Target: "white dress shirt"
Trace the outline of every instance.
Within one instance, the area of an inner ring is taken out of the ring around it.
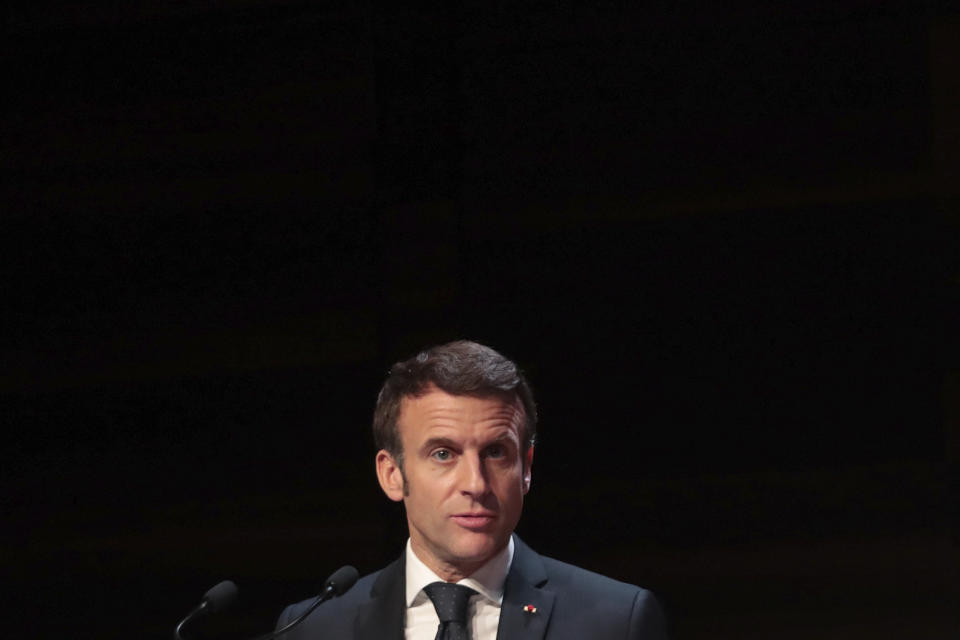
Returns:
[[[511,535],[507,546],[470,576],[457,582],[478,592],[469,601],[467,626],[471,640],[496,640],[505,580],[512,562],[514,551],[514,543]],[[406,610],[404,631],[406,640],[434,640],[439,624],[439,619],[432,602],[423,590],[426,585],[442,580],[415,555],[408,538],[405,554]]]

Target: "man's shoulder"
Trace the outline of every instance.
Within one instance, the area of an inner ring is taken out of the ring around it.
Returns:
[[[546,588],[565,588],[603,595],[619,594],[633,597],[646,590],[642,588],[551,557],[539,554],[515,536],[514,538],[518,554],[515,558],[520,566],[516,567],[533,582],[546,577]],[[541,566],[545,576],[539,573]]]
[[[605,575],[546,556],[539,556],[549,579],[549,585],[556,589],[561,588],[581,594],[602,598],[635,598],[640,594],[649,594],[647,590],[639,586],[618,580]]]
[[[667,638],[665,616],[656,598],[649,590],[552,558],[536,554],[527,548],[524,552],[530,554],[523,561],[527,575],[541,579],[538,587],[553,594],[551,625],[555,624],[565,629],[566,637],[633,638],[648,640],[658,640]],[[537,565],[543,569],[538,576]]]

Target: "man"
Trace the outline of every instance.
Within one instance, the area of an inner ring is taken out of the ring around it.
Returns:
[[[382,489],[389,499],[404,503],[410,535],[405,551],[393,564],[360,580],[347,594],[320,607],[288,635],[296,639],[415,640],[506,640],[517,638],[533,640],[596,639],[660,640],[666,637],[661,609],[650,592],[536,554],[513,533],[521,514],[524,496],[530,488],[537,412],[529,386],[515,364],[489,347],[466,341],[458,341],[432,348],[393,366],[377,400],[373,428],[377,446],[376,471]],[[288,607],[280,617],[278,628],[298,616],[310,601]]]

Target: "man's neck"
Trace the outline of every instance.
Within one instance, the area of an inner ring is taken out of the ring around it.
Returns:
[[[469,577],[487,562],[501,552],[507,546],[506,544],[486,558],[473,562],[460,562],[453,564],[438,559],[425,548],[411,537],[411,549],[418,559],[440,578],[446,582],[454,583],[465,578]]]
[[[504,548],[483,563],[476,567],[467,575],[462,571],[441,574],[423,561],[420,553],[416,552],[412,539],[408,541],[407,552],[407,599],[409,605],[423,586],[439,578],[449,582],[461,582],[485,595],[491,601],[499,603],[502,599],[503,585],[513,559],[513,541],[511,536]]]

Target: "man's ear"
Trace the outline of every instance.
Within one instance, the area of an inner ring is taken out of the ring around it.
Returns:
[[[532,444],[527,450],[524,456],[523,465],[523,493],[525,494],[529,491],[531,484],[531,472],[534,449]]]
[[[398,502],[403,500],[404,494],[404,480],[402,472],[399,465],[390,453],[382,449],[376,455],[376,471],[381,488],[389,499]]]

